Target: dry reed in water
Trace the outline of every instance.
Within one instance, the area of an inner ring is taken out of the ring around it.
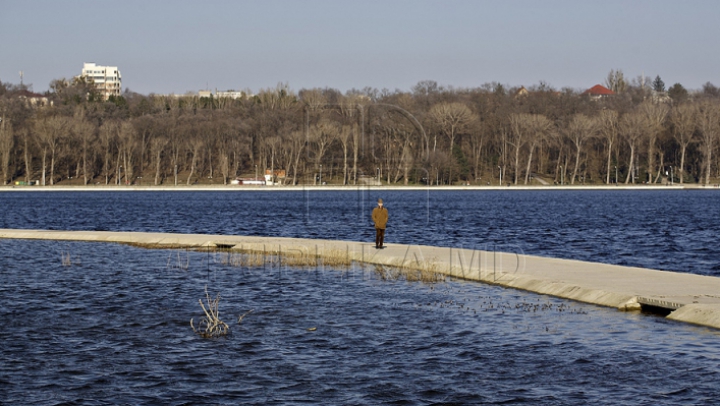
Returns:
[[[239,316],[238,320],[238,324],[240,324],[245,317],[249,314],[255,310],[253,309],[252,309],[248,311]]]
[[[334,249],[322,252],[324,253],[321,256],[322,263],[324,266],[339,267],[347,267],[352,265],[352,261],[348,252],[340,250]]]
[[[376,274],[383,280],[396,280],[405,279],[406,281],[413,282],[417,281],[426,283],[445,282],[445,275],[439,272],[439,268],[437,264],[432,262],[426,263],[420,263],[414,261],[406,265],[401,264],[392,266],[376,265],[375,270]]]
[[[205,317],[201,318],[197,330],[194,325],[194,319],[191,318],[190,324],[194,332],[205,338],[215,338],[226,335],[229,331],[229,326],[224,322],[219,319],[219,304],[220,296],[218,293],[215,299],[211,301],[206,285],[205,287],[205,291],[207,303],[207,309],[201,299],[198,300],[205,314]]]
[[[62,254],[61,252],[61,257],[62,265],[65,266],[71,266],[72,264],[71,257],[70,259],[70,254],[68,251],[67,253],[63,252]]]
[[[180,251],[177,251],[177,259],[175,264],[173,264],[172,257],[172,252],[168,257],[167,266],[166,264],[166,269],[175,269],[188,270],[190,261],[189,255],[185,251],[185,259],[181,258],[181,254]]]
[[[267,259],[262,253],[258,252],[239,253],[225,252],[216,253],[215,261],[223,265],[227,265],[233,267],[256,267],[264,265]]]
[[[279,266],[296,267],[316,267],[320,266],[339,267],[346,267],[351,265],[352,261],[348,253],[340,250],[328,250],[318,254],[302,253],[295,251],[272,251],[268,252],[256,251],[248,251],[236,253],[228,252],[222,252],[217,254],[216,261],[222,264],[237,267]]]
[[[119,244],[127,245],[140,248],[149,249],[195,249],[200,250],[202,246],[195,244],[167,243],[154,243],[132,242],[122,242]]]

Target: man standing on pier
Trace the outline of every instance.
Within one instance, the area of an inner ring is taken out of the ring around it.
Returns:
[[[388,218],[388,210],[383,206],[383,202],[381,198],[378,201],[378,206],[372,210],[372,219],[375,225],[376,233],[376,249],[380,249],[384,248],[383,243],[384,239],[384,235]]]

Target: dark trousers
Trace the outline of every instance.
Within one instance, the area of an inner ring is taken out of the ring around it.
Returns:
[[[376,242],[376,247],[382,247],[383,245],[385,230],[385,229],[376,228],[376,237],[375,244]]]

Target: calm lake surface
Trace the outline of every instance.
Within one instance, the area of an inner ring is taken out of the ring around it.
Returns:
[[[383,278],[373,267],[290,269],[273,262],[251,268],[231,266],[222,253],[143,249],[121,245],[75,242],[0,240],[0,404],[319,404],[507,404],[716,404],[720,390],[720,331],[672,322],[656,316],[630,313],[456,279],[431,284]],[[718,275],[719,193],[714,191],[410,192],[358,192],[266,193],[190,192],[0,193],[2,228],[147,231],[263,235],[361,240],[372,240],[369,212],[378,196],[384,199],[391,213],[388,242],[486,248],[490,244],[526,253]],[[207,286],[211,294],[221,293],[220,316],[230,325],[231,333],[222,339],[204,339],[194,334],[188,322],[203,316],[198,302]],[[237,316],[253,309],[239,324]]]

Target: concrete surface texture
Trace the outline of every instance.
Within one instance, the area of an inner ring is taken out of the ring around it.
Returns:
[[[363,242],[248,236],[88,231],[63,231],[0,229],[0,239],[32,239],[126,243],[159,248],[221,248],[241,252],[260,252],[291,255],[326,256],[347,255],[350,260],[360,263],[420,270],[430,270],[450,276],[508,287],[626,310],[639,310],[644,307],[667,309],[671,319],[720,329],[720,278],[690,274],[508,253],[455,248],[391,244],[381,250],[375,249],[374,242]]]

